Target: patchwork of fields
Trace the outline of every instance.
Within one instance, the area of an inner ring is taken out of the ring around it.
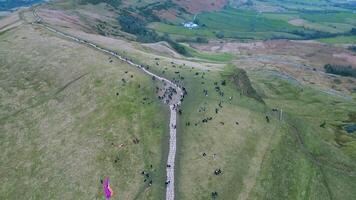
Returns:
[[[156,22],[149,24],[149,27],[161,33],[167,33],[177,37],[182,36],[188,37],[193,36],[197,37],[199,36],[211,38],[222,38],[253,39],[274,39],[278,38],[299,39],[304,39],[310,37],[325,37],[326,34],[347,34],[352,28],[356,28],[356,14],[349,11],[307,11],[298,12],[294,11],[272,12],[265,12],[261,13],[255,11],[229,8],[220,11],[208,12],[203,12],[197,15],[195,22],[201,27],[194,29],[190,29],[185,28],[180,24],[169,24]],[[322,36],[319,32],[324,33]]]

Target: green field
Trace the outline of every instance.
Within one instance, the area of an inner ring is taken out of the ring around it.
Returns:
[[[149,28],[151,28],[159,32],[164,33],[179,35],[190,36],[197,36],[214,37],[214,33],[210,30],[206,29],[195,29],[189,30],[185,28],[182,26],[171,25],[163,23],[158,22],[154,22],[154,23],[149,24]]]
[[[235,9],[227,9],[217,12],[209,12],[200,14],[197,16],[197,20],[201,26],[201,28],[189,30],[180,25],[170,25],[162,23],[151,23],[149,27],[159,32],[176,35],[193,36],[216,37],[220,34],[223,34],[223,37],[231,38],[262,39],[283,37],[294,38],[299,38],[295,35],[289,33],[292,31],[301,30],[301,28],[291,25],[282,20],[276,19],[272,19],[262,16],[255,12]]]
[[[184,45],[187,51],[190,56],[196,58],[210,61],[223,62],[228,62],[234,59],[234,55],[233,55],[229,53],[210,53],[198,51],[193,48],[189,47],[188,45]]]
[[[338,36],[340,37],[329,38],[319,39],[318,41],[325,43],[334,44],[343,43],[352,44],[356,44],[356,36]]]
[[[256,12],[249,11],[243,10],[231,9],[228,9],[217,12],[203,13],[197,16],[197,21],[198,19],[199,24],[206,25],[208,28],[222,31],[227,30],[233,30],[243,32],[266,32],[270,31],[279,32],[283,32],[295,30],[298,30],[299,28],[291,25],[283,21],[284,20],[270,19],[266,18]]]
[[[319,13],[315,12],[315,20],[314,18],[314,14],[310,13],[304,13],[300,14],[296,12],[286,12],[284,13],[263,13],[262,15],[267,18],[271,19],[275,19],[282,20],[286,22],[293,20],[299,19],[304,21],[304,23],[300,25],[300,27],[304,27],[306,29],[315,30],[324,32],[335,33],[341,33],[350,31],[353,27],[355,27],[351,22],[353,21],[348,18],[349,17],[355,17],[356,15],[355,16],[349,13],[343,15],[339,14],[339,20],[334,19],[332,15],[338,15],[337,13],[330,14],[326,14],[324,17],[323,21],[319,19],[321,18]],[[346,22],[349,21],[350,23]]]
[[[216,38],[217,33],[219,32],[206,28],[202,28],[190,30],[185,28],[181,26],[170,25],[162,23],[156,22],[149,24],[149,27],[161,33],[166,33],[177,37],[181,36],[190,37],[199,37]],[[228,38],[249,39],[255,39],[278,38],[292,38],[296,39],[301,38],[298,36],[293,34],[282,32],[267,31],[263,32],[243,32],[231,30],[225,30],[219,33],[223,33],[224,37]]]
[[[300,16],[304,19],[308,20],[312,22],[316,22],[321,23],[319,22],[327,23],[325,22],[332,23],[340,23],[351,24],[356,26],[356,15],[355,13],[347,12],[332,12],[328,13],[320,12],[313,12],[311,13],[301,13]]]
[[[290,0],[286,1],[280,0],[267,0],[268,4],[273,5],[280,6],[284,8],[285,9],[292,11],[323,11],[327,10],[336,11],[342,11],[345,9],[336,6],[333,4],[337,3],[341,3],[341,1],[335,0],[328,1],[326,0]],[[342,2],[345,3],[345,2],[346,1]],[[351,6],[350,9],[352,9]]]
[[[304,32],[308,35],[316,31],[320,31],[328,33],[345,33],[356,27],[356,14],[349,11],[333,10],[335,9],[327,8],[313,10],[315,9],[300,11],[289,9],[283,12],[272,12],[260,13],[255,11],[239,9],[229,8],[213,12],[203,12],[198,14],[196,20],[200,27],[196,29],[189,29],[185,28],[180,24],[168,24],[161,22],[154,22],[149,24],[148,27],[160,33],[166,33],[173,36],[196,37],[198,36],[211,38],[220,37],[244,39],[271,39],[280,38],[299,39],[302,37],[295,32]],[[303,25],[292,25],[289,21],[294,19],[301,19],[305,21]],[[324,1],[320,2],[315,2],[311,3],[314,7],[329,5]],[[300,6],[307,6],[304,3]],[[326,11],[324,9],[332,9]]]

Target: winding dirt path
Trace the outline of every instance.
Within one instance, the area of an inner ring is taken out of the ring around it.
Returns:
[[[180,104],[183,97],[183,90],[177,85],[171,81],[163,77],[161,77],[149,71],[141,65],[135,63],[127,58],[120,55],[116,52],[99,46],[86,40],[81,39],[69,34],[62,32],[51,27],[43,23],[42,24],[42,19],[37,13],[37,8],[33,9],[33,14],[36,19],[32,24],[40,26],[60,36],[79,43],[87,45],[97,50],[110,55],[130,65],[138,68],[150,76],[154,77],[159,80],[165,83],[176,90],[178,97],[169,104],[170,112],[170,122],[169,126],[170,130],[169,151],[167,162],[166,172],[167,172],[166,200],[175,200],[175,191],[174,187],[175,183],[175,166],[176,144],[176,132],[177,114],[176,109]]]

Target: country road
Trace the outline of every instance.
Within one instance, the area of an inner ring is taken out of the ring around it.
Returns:
[[[87,45],[97,50],[115,57],[120,60],[140,69],[145,73],[152,77],[154,77],[159,80],[165,83],[176,90],[178,98],[176,98],[169,104],[170,112],[170,120],[169,127],[170,131],[169,146],[169,151],[167,161],[166,170],[167,174],[166,191],[166,200],[175,200],[175,188],[174,190],[175,182],[175,167],[176,145],[176,134],[177,112],[177,107],[181,102],[181,98],[184,97],[182,88],[181,88],[176,84],[169,80],[163,77],[161,77],[149,71],[141,65],[135,63],[127,58],[120,55],[116,52],[99,46],[86,40],[81,39],[69,34],[62,32],[51,27],[43,23],[43,19],[37,14],[37,8],[33,9],[33,14],[36,19],[32,24],[40,26],[60,36],[79,43]]]

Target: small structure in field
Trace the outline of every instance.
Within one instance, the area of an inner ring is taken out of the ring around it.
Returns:
[[[186,22],[182,24],[184,25],[183,26],[186,28],[190,29],[194,29],[199,27],[198,24],[197,24],[193,22]]]

